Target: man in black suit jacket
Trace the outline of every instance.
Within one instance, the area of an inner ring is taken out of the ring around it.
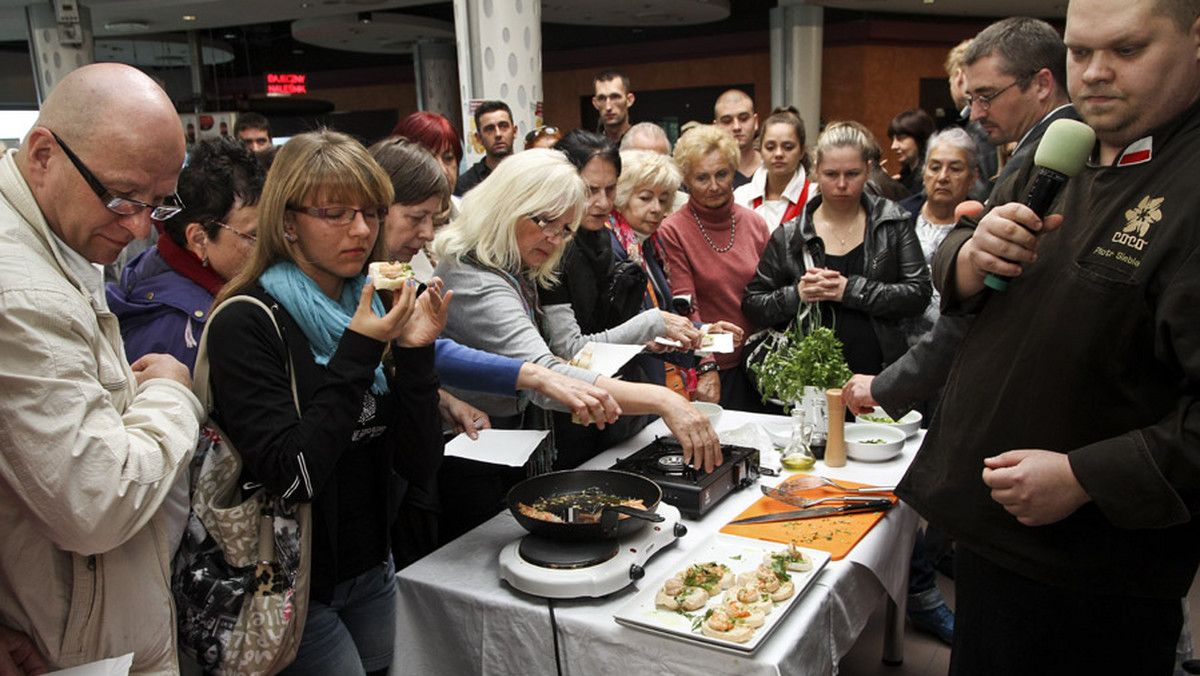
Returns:
[[[1013,17],[992,24],[975,37],[963,56],[966,98],[971,109],[970,118],[982,126],[992,144],[999,145],[1016,142],[1017,147],[997,178],[996,185],[1000,185],[1018,169],[1037,144],[1049,123],[1061,117],[1080,119],[1069,99],[1065,86],[1066,50],[1058,33],[1045,21],[1024,17]]]
[[[1065,90],[1066,49],[1059,34],[1047,23],[1032,18],[1014,17],[991,24],[974,38],[963,56],[966,95],[971,111],[971,119],[980,123],[993,144],[1017,142],[1016,150],[998,175],[996,186],[1001,185],[1025,163],[1036,147],[1049,124],[1059,118],[1080,119]],[[969,316],[950,319],[939,319],[934,328],[906,353],[877,376],[855,375],[844,387],[844,400],[851,411],[857,412],[881,405],[890,416],[899,417],[916,407],[944,384],[958,346],[970,325]]]

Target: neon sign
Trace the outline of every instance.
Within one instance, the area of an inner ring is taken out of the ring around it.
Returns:
[[[268,96],[289,96],[295,94],[307,94],[306,74],[288,73],[266,73],[266,92]]]

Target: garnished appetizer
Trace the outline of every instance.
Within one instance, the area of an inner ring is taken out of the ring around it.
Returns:
[[[769,566],[773,566],[777,562],[781,562],[787,570],[795,572],[806,572],[812,569],[814,565],[812,558],[800,550],[795,547],[793,542],[785,550],[774,552],[766,552],[764,555],[764,563]]]
[[[403,262],[372,262],[369,266],[369,275],[374,286],[378,290],[396,290],[402,288],[405,283],[412,279],[414,274],[410,264]]]

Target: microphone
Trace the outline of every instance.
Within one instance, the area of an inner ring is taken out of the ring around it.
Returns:
[[[954,217],[955,223],[965,216],[970,216],[974,217],[979,215],[985,209],[984,204],[976,200],[966,200],[955,207]]]
[[[1094,146],[1095,138],[1094,131],[1084,123],[1069,119],[1059,119],[1050,124],[1036,150],[1034,162],[1038,169],[1037,177],[1022,203],[1032,209],[1039,218],[1044,218],[1053,201],[1069,179],[1081,171]],[[989,273],[984,280],[985,286],[997,291],[1006,291],[1011,281],[1009,277]]]

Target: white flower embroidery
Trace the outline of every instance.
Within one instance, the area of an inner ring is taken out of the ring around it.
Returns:
[[[1146,195],[1134,209],[1127,210],[1125,214],[1127,224],[1123,231],[1128,233],[1136,230],[1139,237],[1144,237],[1151,225],[1161,220],[1162,216],[1161,206],[1165,198],[1152,198]]]

